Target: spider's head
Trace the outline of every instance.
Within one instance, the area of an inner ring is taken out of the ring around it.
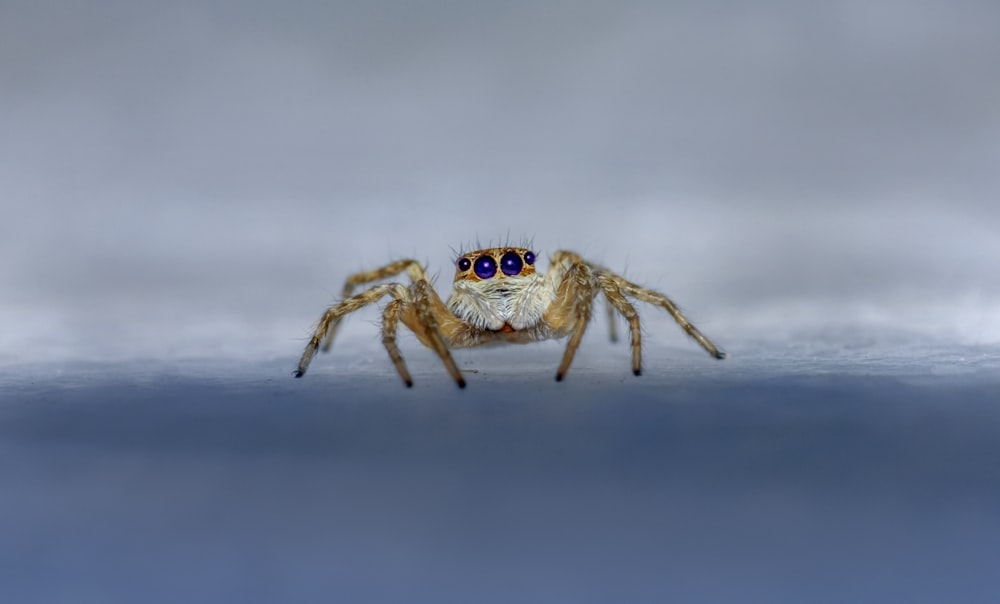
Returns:
[[[456,272],[454,281],[469,281],[476,282],[509,277],[528,276],[535,274],[535,253],[525,248],[506,247],[502,248],[489,248],[470,252],[461,256],[456,262]]]
[[[455,316],[477,328],[495,331],[517,331],[534,325],[539,322],[545,310],[551,302],[554,294],[545,284],[544,276],[535,271],[536,254],[527,248],[513,247],[478,249],[463,255],[456,260],[456,272],[452,292],[447,302],[448,307]]]

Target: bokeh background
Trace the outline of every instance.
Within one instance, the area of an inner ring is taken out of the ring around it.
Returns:
[[[991,344],[998,342],[1000,231],[1000,80],[995,76],[1000,10],[991,2],[639,2],[371,2],[8,2],[0,8],[0,169],[3,353],[6,360],[240,353],[294,349],[320,310],[334,298],[346,273],[406,255],[428,261],[445,291],[456,250],[478,242],[530,239],[543,254],[566,246],[668,292],[721,332],[755,337],[774,330],[860,324]]]
[[[10,602],[207,601],[831,601],[993,601],[1000,535],[1000,389],[1000,77],[1000,4],[974,0],[573,2],[59,1],[3,0],[0,17],[0,597]],[[552,382],[561,344],[456,353],[470,386],[457,392],[431,354],[404,333],[400,342],[418,385],[402,389],[381,347],[374,308],[346,322],[335,348],[297,382],[289,377],[314,322],[350,273],[408,255],[426,261],[444,295],[457,251],[502,241],[529,242],[541,256],[566,247],[671,295],[731,357],[722,364],[709,359],[661,313],[645,308],[646,375],[632,379],[624,346],[609,347],[599,317],[564,385]]]

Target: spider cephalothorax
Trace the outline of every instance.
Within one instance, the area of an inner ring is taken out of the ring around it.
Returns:
[[[456,263],[456,273],[452,291],[446,304],[451,313],[464,322],[477,328],[495,332],[514,332],[529,328],[537,324],[552,301],[554,292],[546,284],[545,278],[534,270],[535,254],[526,248],[489,248],[461,256]]]
[[[607,300],[612,341],[616,339],[613,318],[615,312],[623,315],[629,324],[633,373],[641,374],[641,334],[638,314],[628,297],[663,307],[712,357],[722,359],[726,355],[700,333],[665,295],[639,286],[569,251],[557,251],[552,255],[548,273],[543,275],[535,270],[535,252],[523,247],[495,247],[462,254],[457,258],[453,290],[444,303],[434,289],[424,268],[415,260],[400,260],[375,270],[352,274],[344,285],[343,301],[326,310],[301,358],[295,376],[302,377],[317,349],[328,350],[340,321],[345,315],[389,295],[393,298],[383,309],[383,343],[406,386],[413,384],[395,341],[398,322],[403,322],[423,344],[435,350],[458,385],[464,387],[465,382],[448,349],[500,343],[524,343],[571,336],[555,377],[560,381],[567,371],[592,315],[593,299],[602,293]],[[354,296],[354,287],[394,276],[405,271],[412,282],[407,286],[397,283],[378,284]]]

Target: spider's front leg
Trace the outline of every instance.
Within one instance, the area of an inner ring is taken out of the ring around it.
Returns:
[[[451,355],[445,338],[442,334],[443,329],[452,330],[458,321],[448,310],[427,279],[421,279],[414,282],[410,289],[410,298],[400,309],[392,311],[391,325],[384,325],[384,342],[389,338],[387,331],[394,336],[395,320],[402,320],[405,325],[413,331],[421,343],[435,351],[458,386],[464,388],[466,383]],[[411,385],[404,365],[397,349],[394,356],[395,342],[391,345],[385,343],[390,355],[407,385]]]
[[[569,369],[592,315],[593,299],[597,291],[596,281],[591,267],[573,252],[557,251],[552,257],[550,272],[547,278],[551,280],[556,293],[555,300],[546,311],[542,320],[552,328],[555,333],[570,333],[570,338],[555,377],[556,381],[561,381]]]
[[[342,292],[342,301],[352,297],[355,287],[396,276],[404,271],[408,273],[411,283],[421,280],[429,280],[426,272],[418,261],[411,259],[402,259],[372,270],[359,272],[352,274],[346,279]],[[342,317],[338,317],[327,326],[321,347],[322,352],[328,352],[332,345],[333,340]]]
[[[554,253],[552,257],[552,268],[549,274],[557,291],[557,300],[549,319],[557,323],[571,309],[576,315],[587,316],[586,322],[577,317],[573,333],[556,377],[560,381],[569,367],[589,318],[593,299],[601,291],[607,300],[612,342],[616,340],[616,333],[614,329],[614,311],[619,313],[628,321],[629,328],[631,355],[631,367],[634,375],[638,376],[642,374],[641,329],[638,312],[627,298],[621,283],[629,283],[599,266],[586,261],[576,253],[563,250]]]
[[[389,303],[385,308],[383,312],[382,337],[383,344],[406,387],[412,387],[413,383],[402,356],[396,343],[396,333],[400,314],[403,304],[402,300],[396,299]]]
[[[295,377],[302,377],[323,340],[329,337],[329,330],[346,315],[391,294],[393,299],[383,310],[382,338],[383,343],[401,378],[408,388],[413,385],[412,379],[396,343],[397,326],[400,320],[414,332],[420,341],[436,352],[459,387],[465,387],[465,382],[447,347],[445,340],[441,333],[439,317],[443,320],[455,320],[434,291],[429,281],[420,278],[409,289],[398,283],[377,285],[328,309],[323,314],[299,362]]]
[[[320,318],[315,330],[300,359],[297,369],[294,373],[295,378],[302,377],[323,340],[330,337],[330,333],[344,316],[377,301],[389,293],[398,301],[407,299],[407,289],[400,284],[390,283],[375,286],[355,296],[350,297],[327,309]]]

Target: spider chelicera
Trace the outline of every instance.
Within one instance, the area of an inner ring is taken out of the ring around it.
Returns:
[[[535,270],[535,252],[523,247],[494,247],[469,252],[458,257],[452,292],[443,302],[434,289],[425,269],[416,260],[406,259],[393,262],[375,270],[360,272],[348,277],[343,290],[343,301],[325,310],[293,374],[303,376],[317,350],[328,351],[341,319],[348,314],[388,296],[393,299],[383,309],[382,334],[383,344],[406,386],[412,386],[412,380],[396,343],[397,326],[400,321],[414,333],[421,343],[435,351],[458,386],[465,387],[465,381],[449,352],[449,348],[465,348],[501,343],[522,343],[570,337],[556,374],[557,382],[565,376],[592,316],[593,299],[602,293],[607,300],[612,342],[616,340],[613,315],[617,310],[629,323],[632,372],[641,375],[641,335],[639,317],[629,298],[659,306],[666,310],[688,334],[717,360],[727,356],[696,328],[667,296],[633,283],[569,251],[557,251],[551,257],[549,271],[545,276]],[[406,271],[411,284],[381,283],[353,295],[355,287],[395,276]]]

